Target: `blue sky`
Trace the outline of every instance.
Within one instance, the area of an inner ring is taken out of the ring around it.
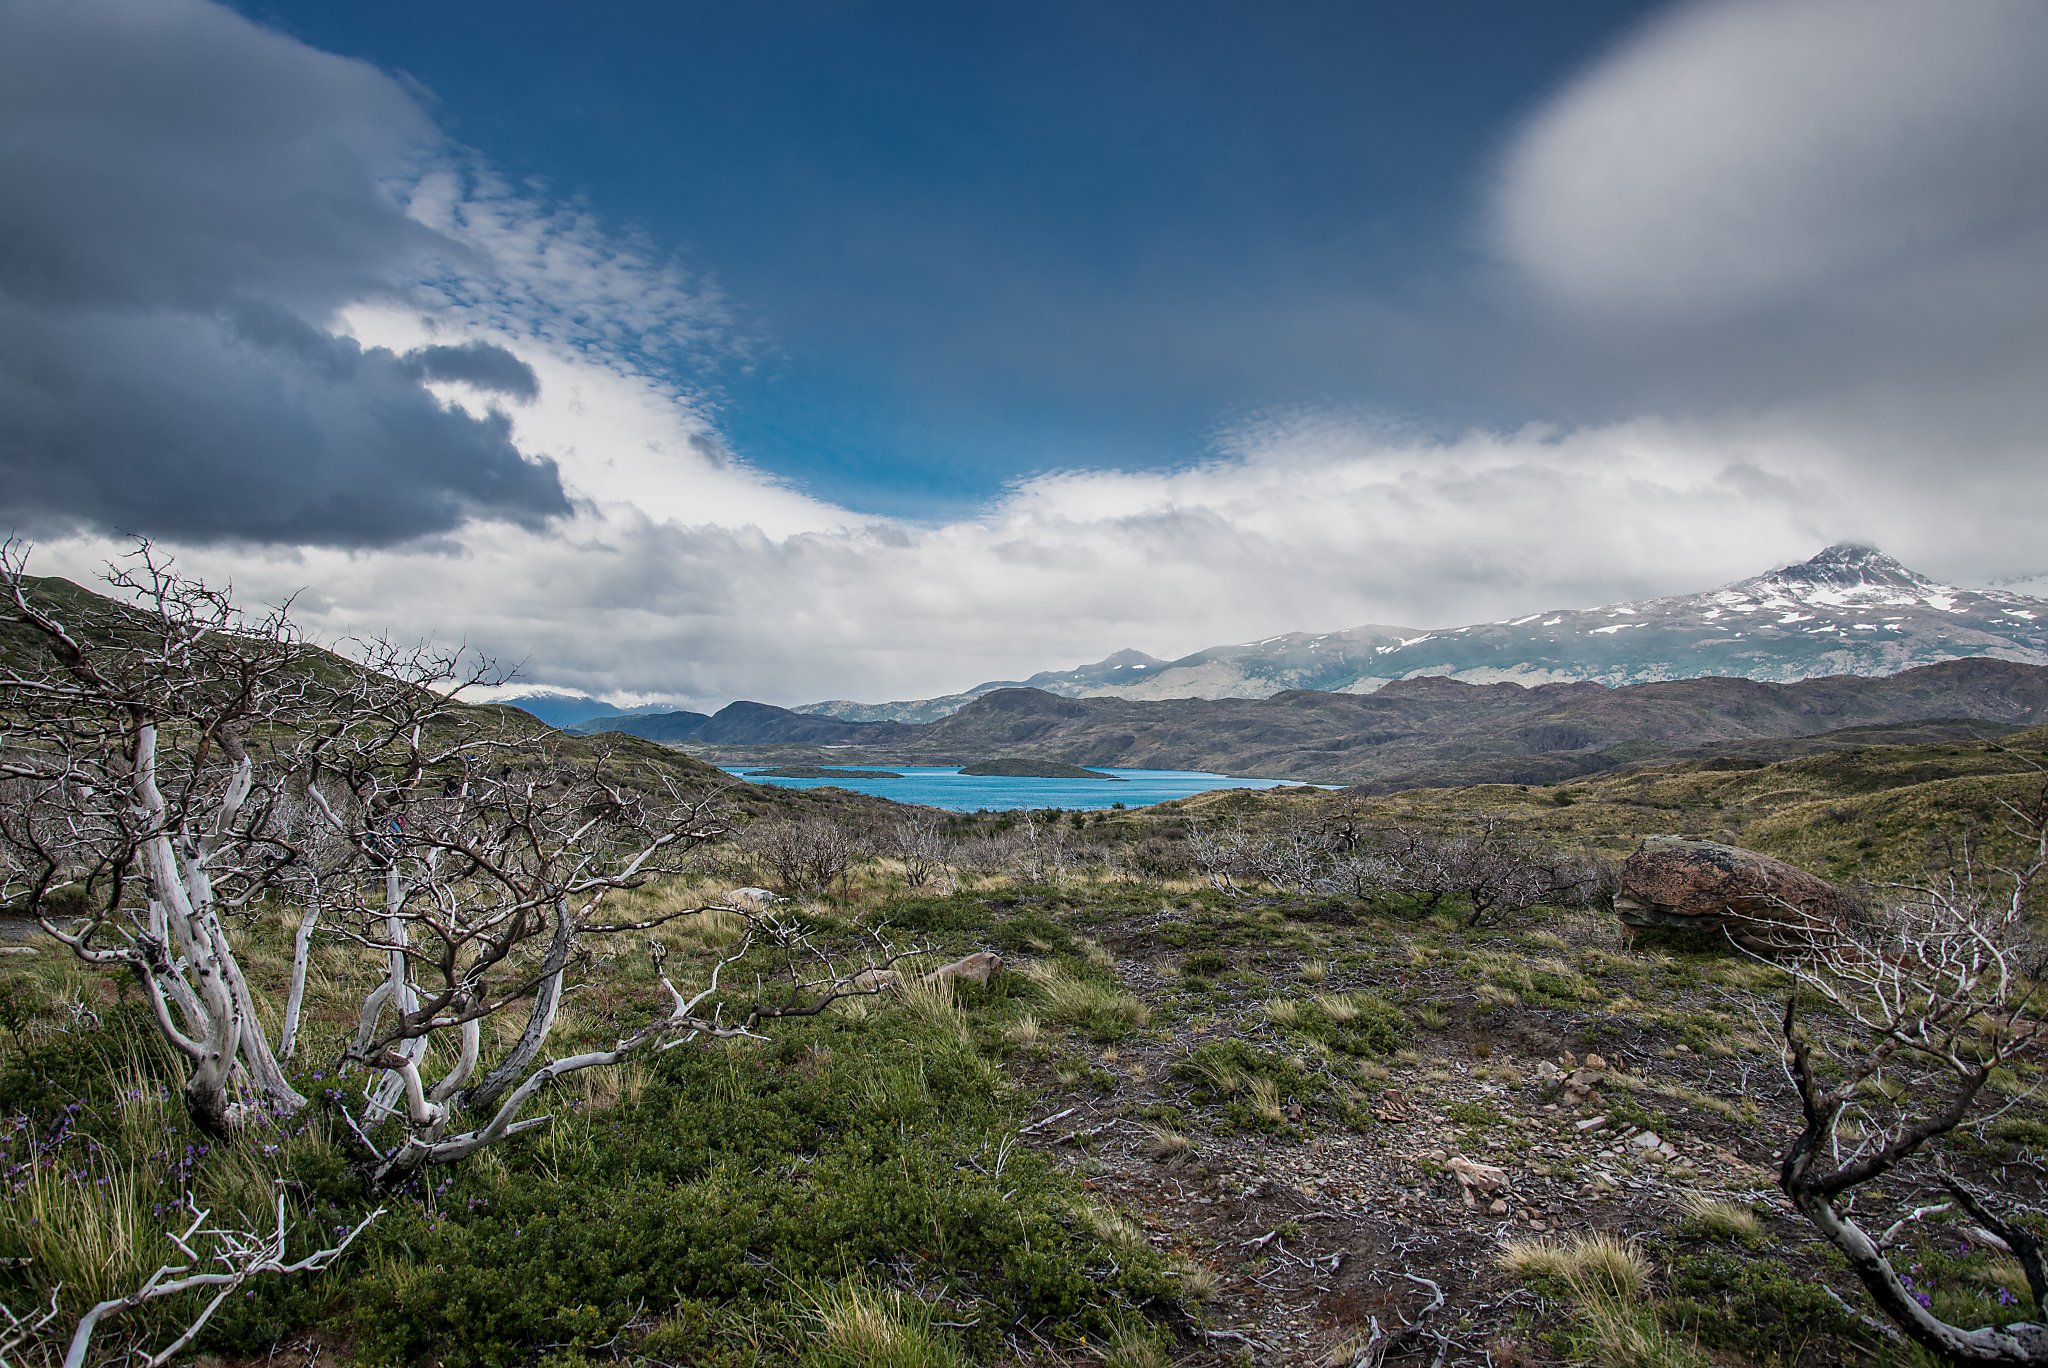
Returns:
[[[494,6],[487,24],[462,7],[373,2],[242,6],[313,45],[407,74],[430,90],[442,125],[514,179],[539,178],[553,195],[579,197],[718,279],[759,346],[749,358],[679,375],[715,395],[721,430],[748,459],[856,510],[923,518],[961,514],[1015,479],[1049,468],[1172,465],[1205,448],[1216,428],[1278,405],[1354,403],[1441,427],[1532,417],[1516,398],[1414,372],[1359,311],[1333,321],[1335,301],[1426,311],[1478,257],[1474,187],[1517,119],[1649,7],[1638,2],[1519,7],[1462,0],[1440,4],[620,4],[595,9],[527,2]]]
[[[35,541],[37,568],[84,579],[137,532],[259,601],[287,598],[314,635],[462,638],[553,688],[684,705],[925,697],[1138,648],[1167,659],[1219,643],[1380,623],[1420,630],[1711,587],[1857,539],[1956,583],[2048,576],[2039,519],[2048,489],[2048,6],[2037,0],[1677,0],[1656,4],[496,4],[0,0],[0,527]]]

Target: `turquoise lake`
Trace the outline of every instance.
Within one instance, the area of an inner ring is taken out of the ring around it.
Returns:
[[[726,772],[760,783],[793,788],[837,787],[905,802],[958,811],[1039,809],[1050,808],[1089,810],[1143,806],[1217,789],[1266,789],[1285,785],[1288,781],[1237,777],[1196,771],[1124,769],[1102,769],[1118,781],[962,775],[957,767],[899,766],[886,770],[902,778],[844,779],[757,778],[750,772],[774,766],[727,766]],[[849,771],[874,767],[846,766]]]

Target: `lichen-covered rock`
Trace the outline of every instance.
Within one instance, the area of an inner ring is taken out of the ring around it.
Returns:
[[[1622,866],[1613,908],[1624,923],[1639,927],[1690,927],[1727,934],[1753,952],[1769,954],[1805,946],[1839,928],[1857,912],[1852,898],[1831,883],[1774,857],[1714,842],[1665,836],[1646,838]]]

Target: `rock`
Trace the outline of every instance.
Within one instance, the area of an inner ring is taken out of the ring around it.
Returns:
[[[927,985],[949,980],[985,985],[1004,966],[1001,957],[993,952],[982,951],[973,953],[953,962],[939,967],[924,975],[924,981]]]
[[[1653,1131],[1646,1130],[1631,1136],[1627,1142],[1630,1147],[1640,1151],[1653,1151],[1658,1149],[1663,1143],[1660,1137]]]
[[[1608,1124],[1608,1119],[1602,1115],[1581,1120],[1575,1123],[1575,1129],[1582,1133],[1588,1133],[1602,1129]]]
[[[1581,1068],[1576,1070],[1565,1079],[1564,1087],[1567,1100],[1574,1102],[1583,1102],[1590,1099],[1596,1087],[1602,1082],[1606,1075],[1603,1071],[1587,1068]]]
[[[1509,1186],[1509,1179],[1505,1170],[1499,1167],[1482,1164],[1461,1155],[1450,1158],[1448,1167],[1459,1181],[1467,1206],[1477,1207],[1477,1197],[1491,1197],[1505,1192]]]
[[[1831,932],[1858,913],[1854,901],[1831,883],[1774,857],[1714,842],[1661,836],[1646,838],[1623,865],[1613,906],[1621,921],[1636,927],[1692,927],[1728,935],[1746,948],[1764,955],[1797,948]]]
[[[1507,1215],[1509,1211],[1509,1206],[1505,1199],[1497,1198],[1488,1204],[1488,1211],[1490,1215],[1498,1217]]]

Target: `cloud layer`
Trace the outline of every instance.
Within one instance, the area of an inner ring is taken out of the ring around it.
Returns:
[[[1222,641],[1370,623],[1439,626],[1717,584],[1854,536],[1957,579],[2037,573],[2048,355],[2048,105],[2026,73],[2048,67],[2048,13],[2026,0],[1717,0],[1678,7],[1593,64],[1509,140],[1485,194],[1505,287],[1466,323],[1428,326],[1435,355],[1497,356],[1496,331],[1522,339],[1524,369],[1641,398],[1621,418],[1432,439],[1359,415],[1306,409],[1238,427],[1176,469],[1046,472],[971,517],[936,527],[858,516],[790,487],[730,451],[690,374],[753,346],[716,290],[644,240],[611,232],[590,209],[515,190],[439,133],[411,93],[371,68],[323,55],[196,0],[10,7],[0,78],[0,228],[0,519],[40,537],[40,568],[83,577],[127,529],[170,539],[191,565],[272,602],[292,593],[316,633],[462,637],[551,686],[696,705],[929,695],[1137,646],[1167,656]]]

